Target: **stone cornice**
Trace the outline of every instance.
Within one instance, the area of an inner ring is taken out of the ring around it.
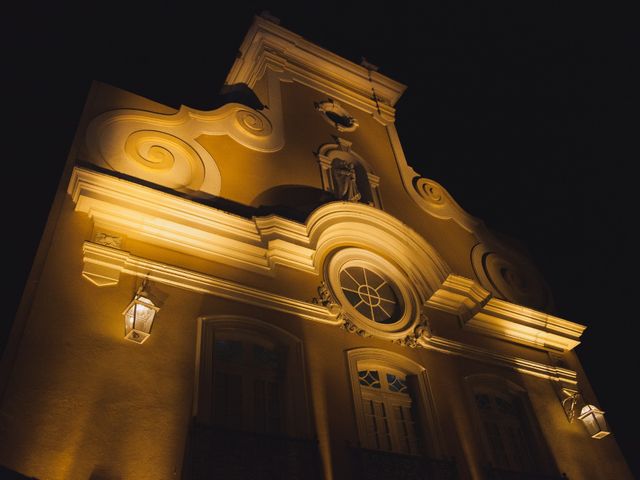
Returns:
[[[508,368],[517,372],[570,385],[577,385],[577,372],[552,365],[541,363],[510,355],[507,355],[486,349],[455,341],[443,337],[433,336],[431,337],[422,337],[419,341],[420,346],[424,348],[448,354],[452,354]]]
[[[501,338],[513,340],[540,348],[564,351],[573,350],[580,342],[580,338],[586,327],[551,315],[498,299],[492,298],[474,315],[466,321],[465,328]]]
[[[210,260],[217,261],[262,274],[271,274],[275,263],[285,264],[298,269],[314,272],[311,259],[313,251],[303,246],[306,237],[301,235],[300,225],[285,219],[268,217],[264,222],[256,222],[210,207],[108,175],[76,167],[73,172],[68,190],[76,206],[76,211],[86,212],[97,223],[136,239]],[[263,238],[258,225],[264,226],[267,230],[267,239]],[[277,241],[274,237],[278,234],[287,239],[286,243]]]
[[[302,301],[254,288],[235,282],[135,256],[128,252],[85,241],[83,247],[83,260],[84,264],[83,275],[86,279],[99,286],[114,285],[118,283],[121,274],[134,275],[155,282],[195,292],[208,294],[295,315],[310,320],[337,325],[343,322],[325,306]]]
[[[303,224],[272,215],[248,219],[109,175],[82,168],[75,167],[67,190],[79,211],[85,212],[100,226],[128,237],[198,257],[223,263],[239,268],[266,275],[274,275],[274,265],[279,264],[312,273],[320,272],[324,257],[336,248],[347,245],[359,246],[381,252],[392,247],[396,252],[400,262],[426,300],[448,275],[450,269],[433,248],[417,233],[387,213],[366,205],[347,202],[334,202],[326,204],[314,211]]]
[[[432,296],[428,301],[427,305],[433,308],[453,314],[461,318],[467,318],[473,316],[491,297],[491,293],[484,289],[472,280],[458,275],[450,274],[445,280],[441,286]]]
[[[226,80],[228,84],[245,83],[252,87],[265,73],[267,66],[272,69],[289,73],[298,81],[340,97],[367,110],[376,110],[376,103],[372,98],[372,86],[375,92],[382,113],[393,117],[394,111],[393,107],[407,87],[375,71],[369,70],[311,43],[298,35],[261,17],[256,17],[239,49],[239,57],[231,68]]]
[[[247,304],[291,314],[307,320],[339,326],[343,323],[339,310],[317,303],[311,303],[283,296],[275,293],[257,289],[232,281],[135,256],[128,252],[90,242],[83,242],[83,275],[86,279],[99,286],[118,284],[121,275],[126,274],[148,279],[153,282],[204,294],[212,295]],[[570,370],[500,353],[438,336],[421,336],[418,341],[421,347],[443,353],[461,356],[511,369],[521,373],[560,382],[567,386],[577,384],[576,373]]]
[[[586,328],[585,326],[525,307],[492,297],[491,293],[481,287],[472,280],[452,274],[448,276],[441,286],[427,302],[428,306],[457,315],[464,329],[477,332],[488,336],[547,350],[564,351],[572,350],[580,343],[579,339]]]
[[[343,202],[329,203],[314,211],[303,224],[273,215],[248,219],[102,173],[75,167],[68,189],[78,211],[87,213],[100,227],[130,238],[263,275],[276,275],[275,265],[282,265],[309,273],[319,274],[328,255],[345,246],[357,247],[384,255],[390,251],[394,252],[393,260],[416,289],[420,303],[455,315],[464,329],[508,341],[547,350],[566,351],[576,346],[585,327],[544,313],[494,298],[491,293],[472,280],[453,274],[437,253],[421,236],[404,224],[386,213],[366,205]],[[93,257],[92,281],[99,285],[111,285],[110,274],[101,275],[98,257]],[[114,262],[114,252],[107,263]]]

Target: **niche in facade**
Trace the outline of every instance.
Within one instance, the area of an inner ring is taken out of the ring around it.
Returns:
[[[365,160],[351,149],[351,142],[337,138],[338,143],[322,145],[318,152],[318,156],[321,172],[323,189],[332,194],[335,199],[344,201],[364,203],[382,209],[382,204],[379,192],[379,184],[380,178],[373,173],[371,168]]]

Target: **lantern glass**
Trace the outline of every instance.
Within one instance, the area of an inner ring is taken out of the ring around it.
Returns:
[[[610,432],[605,420],[603,411],[592,405],[587,404],[582,409],[579,419],[582,420],[586,427],[588,432],[592,438],[600,439],[610,434]]]
[[[138,343],[143,343],[149,337],[154,318],[156,313],[159,309],[155,306],[151,300],[138,293],[134,299],[125,310],[123,313],[125,321],[125,338]]]

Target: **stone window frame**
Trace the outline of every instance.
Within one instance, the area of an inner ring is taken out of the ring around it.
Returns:
[[[401,339],[411,334],[420,321],[421,304],[418,294],[405,273],[395,264],[378,254],[358,247],[347,247],[334,252],[324,263],[324,279],[331,293],[347,318],[360,330],[367,334],[392,341]],[[389,282],[397,295],[401,304],[402,311],[394,323],[376,323],[356,310],[341,289],[340,274],[344,268],[351,265],[359,265],[375,272]]]
[[[305,438],[310,437],[311,427],[303,343],[299,338],[283,329],[261,320],[250,317],[235,315],[202,316],[198,320],[196,348],[196,362],[194,399],[192,409],[192,415],[199,423],[210,424],[214,418],[211,409],[213,390],[212,382],[214,365],[214,350],[216,334],[250,342],[258,342],[268,345],[278,345],[286,347],[284,386],[284,433],[290,437]]]
[[[467,403],[472,413],[472,417],[477,438],[480,440],[482,454],[487,465],[493,465],[493,457],[491,444],[483,424],[483,418],[478,408],[475,396],[478,392],[491,391],[514,399],[521,412],[520,418],[526,439],[532,463],[530,469],[521,471],[525,473],[552,474],[557,475],[557,470],[553,464],[550,453],[547,447],[526,389],[519,385],[498,374],[482,373],[476,373],[464,377],[464,386],[466,391]],[[496,465],[492,466],[499,468],[505,468]]]
[[[359,370],[365,369],[377,369],[403,375],[408,381],[411,376],[413,380],[410,395],[414,411],[417,415],[414,419],[421,443],[421,451],[417,454],[423,454],[435,458],[442,457],[441,435],[429,380],[426,368],[410,359],[394,352],[375,348],[366,347],[347,350],[346,357],[351,384],[351,389],[359,440],[362,448],[369,448],[371,440],[368,436],[365,415],[363,407],[363,394],[359,380]],[[402,453],[392,449],[392,453]],[[393,418],[389,417],[389,421],[393,422]]]

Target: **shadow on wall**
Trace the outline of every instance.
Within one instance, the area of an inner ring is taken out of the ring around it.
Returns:
[[[253,200],[252,205],[257,208],[259,215],[277,214],[297,221],[304,222],[310,213],[321,205],[336,200],[332,194],[324,190],[313,187],[300,185],[281,185],[266,190],[260,194]]]
[[[38,480],[34,477],[28,477],[7,468],[3,466],[0,466],[0,480]]]
[[[119,480],[122,478],[118,475],[114,475],[114,473],[107,467],[100,466],[96,466],[90,476],[88,480]]]
[[[238,103],[256,110],[261,110],[265,108],[257,96],[246,83],[238,83],[237,84],[225,85],[221,89],[219,95],[219,99],[221,106],[228,103]]]

